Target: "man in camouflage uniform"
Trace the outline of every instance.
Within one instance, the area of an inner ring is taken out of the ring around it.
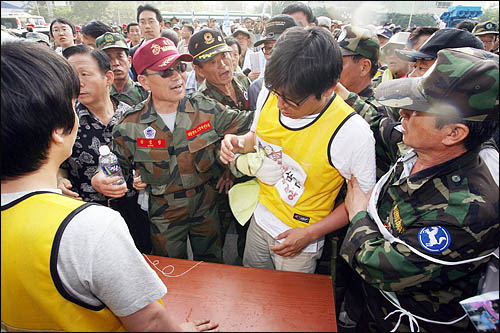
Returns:
[[[238,110],[250,110],[250,105],[247,92],[250,85],[250,80],[244,74],[235,72],[233,68],[230,55],[232,50],[225,42],[223,37],[220,31],[215,29],[202,29],[191,37],[188,47],[190,53],[193,57],[193,67],[205,77],[205,80],[198,89],[198,91],[222,104]],[[230,209],[227,193],[222,192],[218,196],[219,215],[221,219],[222,235],[222,244],[224,245],[226,233],[231,223],[234,223],[236,229],[238,234],[237,246],[239,259],[242,259],[245,246],[246,231],[249,225],[241,226],[235,219]],[[224,179],[234,179],[227,168],[218,170]],[[238,183],[248,180],[248,176],[237,180]],[[214,45],[219,45],[214,49]]]
[[[152,92],[149,97],[124,116],[123,120],[113,129],[113,150],[117,155],[125,176],[129,176],[132,168],[139,171],[143,184],[136,184],[140,188],[145,188],[149,196],[149,214],[152,224],[153,252],[158,255],[180,258],[187,258],[187,237],[189,236],[195,260],[222,262],[218,216],[215,203],[216,191],[207,183],[214,178],[216,158],[215,144],[227,133],[244,133],[252,120],[252,115],[248,112],[241,112],[224,106],[198,92],[185,96],[185,83],[181,75],[185,66],[180,61],[192,61],[192,56],[188,54],[179,54],[173,42],[163,37],[159,37],[145,42],[136,52],[133,59],[141,85]]]
[[[138,83],[133,81],[128,75],[131,65],[131,59],[129,55],[129,49],[124,38],[121,34],[108,32],[96,38],[96,44],[98,48],[103,50],[110,58],[113,69],[114,77],[113,85],[110,90],[110,95],[127,104],[132,107],[148,98],[148,92]]]
[[[424,77],[395,80],[383,83],[377,88],[376,97],[383,105],[401,107],[403,141],[414,149],[398,160],[387,174],[379,180],[371,195],[365,195],[359,189],[355,177],[350,181],[345,203],[351,223],[340,253],[363,280],[361,291],[366,304],[358,313],[352,307],[353,300],[348,297],[339,316],[339,327],[356,326],[363,331],[387,332],[393,329],[401,331],[451,332],[464,331],[470,332],[475,330],[459,302],[482,292],[479,282],[493,251],[499,246],[499,198],[498,187],[478,154],[480,144],[489,138],[498,127],[499,65],[497,56],[485,51],[472,48],[439,50],[435,66]]]
[[[493,51],[495,48],[495,44],[498,49],[498,42],[497,44],[499,34],[498,29],[498,25],[491,21],[485,21],[487,22],[482,22],[476,25],[473,30],[472,34],[479,38],[483,43],[484,46],[487,51]]]

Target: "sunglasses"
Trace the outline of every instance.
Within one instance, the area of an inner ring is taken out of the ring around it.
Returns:
[[[284,95],[282,95],[276,91],[272,89],[271,93],[277,97],[281,98],[284,102],[295,107],[299,107],[307,101],[307,99],[312,95],[309,95],[304,98],[298,102],[293,101],[289,99]]]
[[[147,73],[141,74],[146,76],[155,75],[159,75],[163,78],[167,78],[172,76],[174,72],[175,71],[176,71],[181,74],[185,72],[187,68],[187,64],[183,63],[179,63],[176,67],[173,66],[164,70],[150,73]]]
[[[404,48],[390,47],[383,49],[382,51],[383,55],[388,56],[392,56],[395,52],[395,50],[404,50]]]

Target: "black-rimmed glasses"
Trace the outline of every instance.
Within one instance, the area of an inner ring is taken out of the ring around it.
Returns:
[[[309,95],[304,98],[298,102],[293,101],[289,99],[284,95],[282,95],[276,91],[272,89],[271,93],[280,98],[286,103],[295,107],[299,107],[307,101],[307,99],[312,95]]]
[[[187,65],[184,63],[179,63],[177,66],[173,66],[164,70],[150,73],[143,73],[142,75],[148,76],[153,75],[159,75],[163,78],[167,78],[172,76],[174,72],[175,71],[176,71],[180,74],[184,73],[187,69]]]

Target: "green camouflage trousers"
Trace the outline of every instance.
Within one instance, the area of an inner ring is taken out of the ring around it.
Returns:
[[[183,259],[187,259],[187,237],[189,237],[193,253],[193,260],[222,263],[222,253],[220,227],[217,206],[215,202],[216,192],[206,183],[200,193],[180,198],[171,193],[157,196],[150,194],[150,216],[152,224],[151,229],[154,255]],[[184,219],[176,219],[176,216],[185,215],[189,211],[188,217]]]

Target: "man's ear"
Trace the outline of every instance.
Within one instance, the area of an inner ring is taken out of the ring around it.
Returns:
[[[362,58],[360,62],[361,69],[360,73],[362,77],[363,76],[370,75],[371,69],[371,62],[370,60],[366,58]]]
[[[466,125],[458,123],[452,123],[446,125],[448,132],[446,136],[443,139],[442,143],[445,145],[449,146],[454,145],[465,140],[469,133],[469,129]]]
[[[57,129],[52,132],[52,141],[56,144],[63,144],[65,140],[64,137],[68,135],[66,134],[64,134],[64,129],[60,128],[61,129]]]
[[[148,91],[151,91],[151,88],[145,75],[138,74],[137,78],[139,83],[140,83],[143,88]]]
[[[106,85],[107,87],[111,87],[114,81],[114,75],[113,71],[109,70],[108,70],[105,75],[106,79]]]

